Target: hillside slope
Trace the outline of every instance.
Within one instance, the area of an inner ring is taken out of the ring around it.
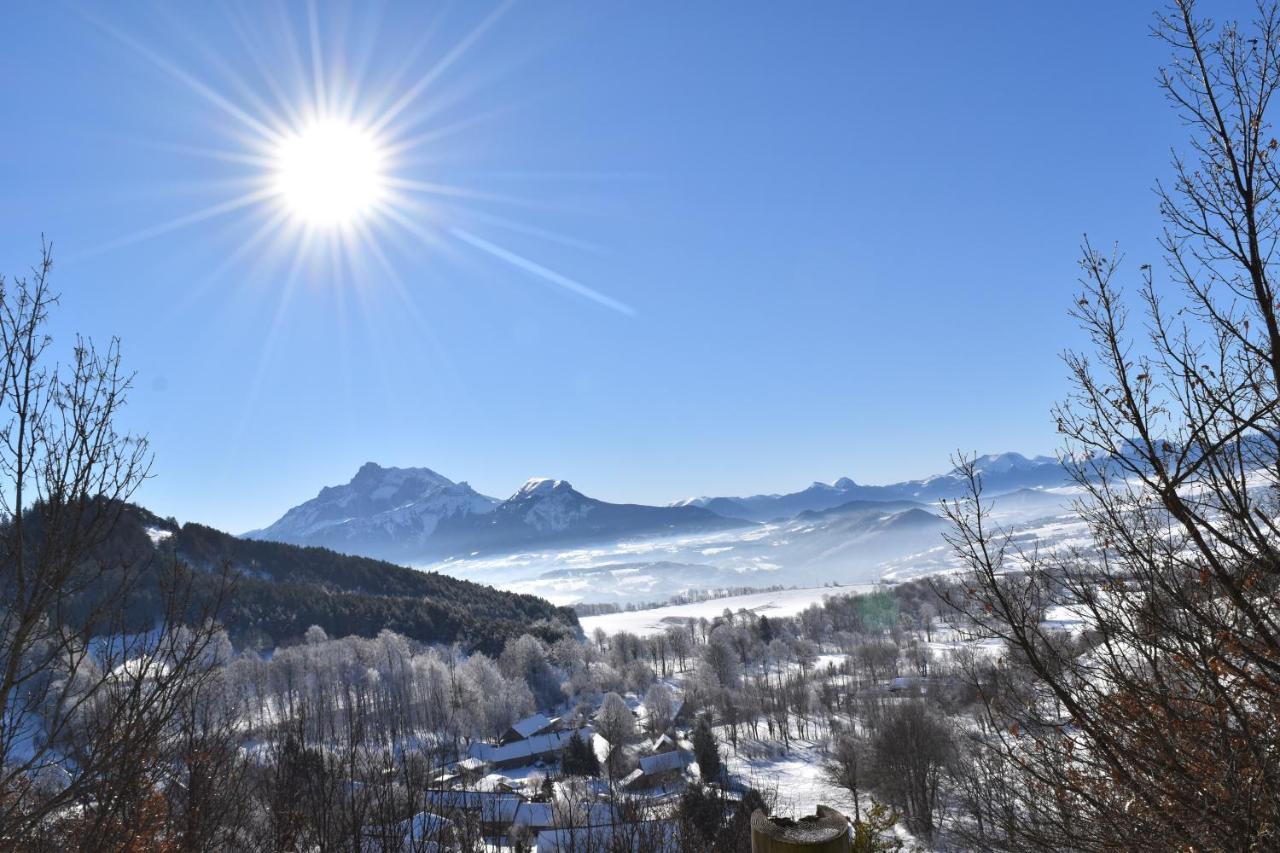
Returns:
[[[577,619],[570,609],[556,607],[536,596],[511,593],[432,572],[423,572],[373,559],[343,555],[328,549],[242,539],[200,524],[177,525],[140,507],[127,507],[108,547],[111,554],[149,562],[155,571],[176,561],[194,571],[201,585],[225,564],[235,577],[233,593],[223,609],[222,620],[237,645],[266,648],[298,640],[310,625],[319,625],[331,636],[372,636],[387,628],[424,643],[456,643],[487,652],[499,651],[507,639],[529,632],[553,639],[577,632]],[[143,624],[158,611],[159,603],[154,594],[143,591],[132,601],[131,616]]]

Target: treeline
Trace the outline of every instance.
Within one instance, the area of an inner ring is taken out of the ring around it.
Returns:
[[[788,588],[780,584],[761,587],[728,587],[705,590],[692,590],[663,599],[646,602],[630,602],[623,604],[611,602],[595,603],[583,602],[572,605],[575,612],[581,617],[636,611],[676,605],[694,603],[756,593],[780,591]]]

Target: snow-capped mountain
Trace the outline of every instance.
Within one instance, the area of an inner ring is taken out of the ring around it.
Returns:
[[[458,539],[469,543],[469,551],[491,553],[518,547],[535,547],[547,544],[610,542],[626,537],[698,533],[751,526],[742,520],[728,519],[700,507],[660,507],[632,504],[612,504],[585,496],[565,481],[539,478],[528,481],[514,494],[483,518],[461,519],[441,534],[467,533]]]
[[[609,503],[586,496],[561,479],[532,478],[505,500],[498,501],[426,468],[385,468],[369,462],[345,485],[323,488],[316,497],[294,508],[270,526],[244,535],[253,538],[327,547],[340,552],[421,565],[444,559],[473,558],[624,543],[643,538],[701,536],[754,527],[760,522],[782,522],[787,534],[768,548],[776,558],[787,554],[790,566],[831,566],[834,560],[862,563],[900,548],[913,535],[937,526],[935,501],[964,495],[965,483],[958,471],[886,485],[862,485],[845,476],[830,483],[817,482],[795,493],[690,499],[666,507]],[[1059,500],[1042,490],[1066,484],[1067,475],[1056,459],[1007,453],[983,456],[976,461],[988,497],[1023,493],[1008,509]],[[758,533],[744,529],[743,538],[748,541]]]
[[[726,517],[757,521],[768,521],[794,517],[803,512],[825,510],[855,501],[896,501],[907,500],[927,503],[945,498],[957,498],[966,494],[967,483],[957,470],[943,474],[885,485],[861,485],[846,476],[831,483],[816,482],[801,491],[785,494],[766,494],[743,497],[699,497],[676,502],[677,506],[699,506]],[[992,496],[1020,489],[1041,489],[1067,485],[1068,474],[1055,458],[1044,456],[1028,457],[1011,452],[985,455],[975,460],[975,466],[982,478],[985,495]]]
[[[245,534],[247,538],[272,540],[296,544],[325,546],[341,552],[384,557],[398,556],[426,546],[441,523],[490,513],[499,503],[496,499],[479,494],[464,482],[455,482],[427,468],[384,468],[370,461],[364,465],[347,484],[323,488],[316,497],[292,509],[268,527]]]
[[[540,478],[529,480],[509,498],[500,502],[477,493],[464,483],[454,483],[428,469],[383,468],[368,462],[346,486],[326,487],[317,497],[288,511],[281,519],[264,529],[251,532],[246,537],[328,547],[341,552],[411,562],[465,554],[486,554],[550,544],[612,542],[624,537],[698,533],[749,526],[749,522],[727,518],[700,507],[662,507],[608,503],[587,497],[562,480]]]

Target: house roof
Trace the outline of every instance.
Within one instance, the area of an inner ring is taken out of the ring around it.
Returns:
[[[691,761],[690,755],[677,749],[672,751],[641,757],[639,763],[641,771],[646,775],[653,775],[673,770],[683,770]]]
[[[538,802],[523,802],[516,811],[512,823],[518,823],[537,828],[555,826],[554,807],[552,803]]]
[[[430,812],[420,812],[411,818],[401,822],[393,827],[379,826],[366,826],[362,830],[361,850],[365,853],[378,853],[390,849],[428,853],[438,853],[443,850],[437,842],[452,825],[452,821]],[[398,840],[398,846],[388,847],[388,843],[396,845]]]
[[[484,743],[473,743],[469,750],[471,758],[491,763],[504,763],[525,758],[531,759],[535,756],[564,749],[574,733],[573,731],[561,731],[538,735],[521,740],[499,745]],[[577,730],[583,738],[588,738],[591,734],[590,727]]]
[[[598,761],[604,762],[608,759],[609,755],[612,750],[612,746],[609,741],[599,734],[595,734],[591,739],[590,744],[595,755]]]
[[[650,744],[650,751],[655,753],[676,748],[676,743],[669,735],[664,733]]]
[[[540,713],[525,718],[514,723],[509,727],[523,738],[528,738],[554,725],[559,721],[560,717],[550,718]]]

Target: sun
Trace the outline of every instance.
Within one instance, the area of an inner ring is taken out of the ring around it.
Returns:
[[[335,28],[328,38],[316,4],[306,4],[306,27],[295,33],[296,20],[284,13],[264,41],[285,46],[278,68],[275,53],[254,56],[250,67],[261,76],[230,74],[231,88],[223,90],[121,30],[103,26],[107,32],[216,110],[211,136],[231,138],[231,148],[203,139],[157,145],[213,162],[218,174],[192,186],[201,197],[210,185],[220,194],[215,201],[117,237],[89,250],[89,254],[112,250],[233,215],[238,243],[204,279],[210,282],[237,265],[282,274],[278,319],[298,280],[375,283],[393,290],[416,315],[417,309],[398,266],[402,258],[428,249],[458,261],[460,249],[477,252],[561,290],[628,316],[636,312],[627,304],[505,245],[494,229],[539,237],[570,247],[599,251],[589,243],[492,209],[502,204],[526,211],[546,208],[546,199],[492,191],[445,180],[436,171],[460,148],[450,140],[496,112],[466,114],[455,108],[478,84],[460,78],[452,90],[444,77],[512,5],[511,0],[502,0],[439,56],[427,61],[431,39],[423,37],[403,59],[369,62],[375,52],[348,53],[347,33]],[[206,51],[220,74],[232,68],[209,47]],[[542,180],[542,173],[508,174],[513,180]]]
[[[351,224],[371,214],[386,194],[385,153],[372,133],[351,122],[333,119],[321,119],[285,136],[278,142],[275,153],[274,190],[287,211],[304,224],[318,228],[333,228]]]

